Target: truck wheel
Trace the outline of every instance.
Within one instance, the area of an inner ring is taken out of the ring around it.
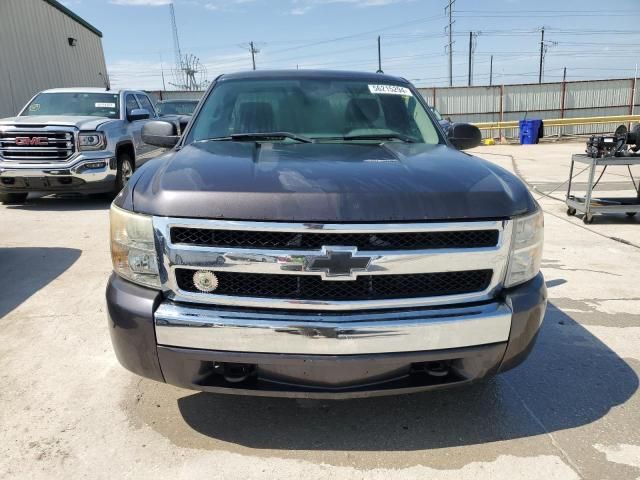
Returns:
[[[16,204],[21,204],[25,203],[26,199],[27,199],[28,193],[0,193],[0,202],[3,204],[9,204],[7,205]]]
[[[576,213],[576,209],[571,207],[568,207],[566,212],[568,216],[574,216]]]
[[[133,173],[134,169],[134,165],[132,159],[128,153],[123,153],[118,156],[117,161],[117,171],[116,180],[114,188],[114,193],[116,194],[120,192],[125,186]]]

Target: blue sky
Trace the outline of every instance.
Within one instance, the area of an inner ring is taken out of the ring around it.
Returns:
[[[443,10],[449,0],[174,0],[181,50],[198,57],[212,80],[219,73],[251,69],[251,59],[248,42],[253,40],[260,51],[256,57],[257,68],[312,68],[349,69],[375,71],[377,67],[377,35],[382,36],[382,64],[384,72],[406,77],[419,86],[448,86],[448,58],[445,52],[447,19]],[[561,80],[563,67],[567,67],[567,79],[612,78],[632,77],[640,57],[639,0],[536,0],[456,0],[454,7],[454,85],[467,85],[469,31],[477,32],[474,57],[474,85],[489,84],[489,55],[494,54],[493,84],[537,82],[541,26],[546,29],[545,81]],[[103,46],[113,85],[151,89],[162,89],[162,71],[168,88],[173,80],[174,54],[168,0],[67,0],[62,2],[103,32]]]

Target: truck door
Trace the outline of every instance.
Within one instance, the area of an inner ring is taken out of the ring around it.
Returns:
[[[144,157],[141,158],[147,147],[142,141],[141,136],[141,130],[146,120],[136,120],[130,121],[129,116],[133,110],[141,108],[133,93],[127,93],[125,99],[127,122],[127,132],[132,136],[135,151],[136,163],[136,168],[140,166],[144,161]]]
[[[147,95],[139,93],[136,93],[136,98],[141,108],[149,111],[151,120],[157,118],[157,113],[153,104]],[[155,147],[142,142],[141,151],[143,155],[141,159],[143,162],[156,156],[160,154],[164,149],[159,149]],[[140,120],[141,126],[149,120]]]

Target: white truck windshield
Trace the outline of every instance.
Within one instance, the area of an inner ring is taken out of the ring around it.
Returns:
[[[36,96],[24,110],[21,115],[26,116],[56,115],[65,116],[88,116],[105,117],[113,119],[119,118],[119,95],[111,93],[52,92],[48,93],[41,93]]]

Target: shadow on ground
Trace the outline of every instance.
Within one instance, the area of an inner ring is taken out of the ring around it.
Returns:
[[[24,204],[14,205],[7,205],[6,209],[16,209],[38,211],[77,211],[100,210],[108,210],[113,198],[108,195],[103,195],[57,194],[53,195],[31,194]]]
[[[56,278],[71,266],[81,256],[81,251],[77,249],[65,248],[48,248],[44,247],[24,248],[18,247],[14,248],[4,247],[0,249],[0,319]]]
[[[550,304],[537,345],[528,360],[519,367],[487,382],[463,388],[403,396],[328,402],[308,403],[285,399],[271,399],[198,393],[179,398],[178,407],[184,419],[192,429],[213,439],[259,449],[310,450],[408,451],[477,444],[531,436],[578,427],[595,421],[606,415],[612,407],[625,403],[638,389],[638,376],[627,363],[570,317]]]

